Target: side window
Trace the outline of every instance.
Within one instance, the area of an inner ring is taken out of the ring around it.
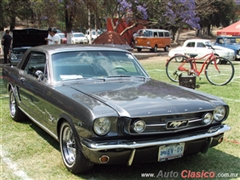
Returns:
[[[158,33],[156,32],[154,32],[154,37],[158,37]]]
[[[203,47],[201,48],[205,47],[205,44],[201,42],[198,42],[197,45],[197,47]]]
[[[190,42],[185,46],[188,47],[195,47],[195,42]]]
[[[236,39],[236,43],[240,43],[240,38],[236,38],[235,41]]]
[[[25,66],[23,70],[26,72],[24,73],[34,76],[36,76],[36,74],[35,74],[38,70],[45,74],[46,76],[47,72],[45,66],[46,68],[46,58],[45,54],[36,52],[33,52],[29,54],[27,64],[26,62]]]
[[[170,37],[170,33],[168,32],[163,33],[165,34],[165,37]]]
[[[150,37],[154,36],[152,35],[154,34],[150,31],[146,31],[146,29],[143,33],[143,36]]]
[[[224,44],[224,40],[221,38],[219,38],[217,42],[217,43],[222,44]]]
[[[163,32],[159,32],[158,35],[159,33],[159,37],[163,37],[164,36]]]
[[[236,43],[236,40],[233,38],[231,38],[230,41],[230,43]]]

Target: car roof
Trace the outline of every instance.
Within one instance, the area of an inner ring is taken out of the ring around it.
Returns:
[[[200,42],[211,41],[208,39],[189,39],[187,40],[186,41],[186,42],[191,41]]]

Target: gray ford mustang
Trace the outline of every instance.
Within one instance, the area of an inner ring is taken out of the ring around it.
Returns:
[[[220,98],[183,87],[169,84],[152,79],[143,68],[135,57],[128,51],[115,48],[86,45],[44,45],[28,49],[23,58],[17,66],[3,66],[3,77],[5,85],[9,92],[10,114],[13,120],[18,121],[24,120],[24,116],[28,117],[59,142],[63,161],[67,169],[75,174],[81,173],[88,170],[95,164],[126,164],[130,166],[134,163],[165,161],[200,152],[205,153],[209,148],[217,145],[222,142],[224,133],[231,128],[222,122],[227,119],[229,112],[229,106]]]

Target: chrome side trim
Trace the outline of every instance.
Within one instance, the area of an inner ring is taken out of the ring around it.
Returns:
[[[219,127],[215,129],[210,128],[208,132],[206,133],[195,135],[188,137],[178,137],[171,139],[164,139],[158,138],[160,139],[154,139],[145,141],[141,141],[141,137],[139,141],[121,141],[123,142],[117,141],[97,142],[90,141],[84,140],[81,142],[83,146],[84,146],[90,150],[91,151],[97,151],[115,149],[134,149],[147,147],[154,146],[158,146],[162,145],[179,143],[184,142],[192,141],[200,139],[207,138],[211,137],[216,136],[230,130],[231,129],[230,126],[226,125],[222,125],[222,127]]]
[[[19,109],[27,116],[35,123],[41,128],[45,131],[55,139],[58,141],[59,141],[58,136],[53,133],[47,128],[36,120],[25,111],[19,106]]]

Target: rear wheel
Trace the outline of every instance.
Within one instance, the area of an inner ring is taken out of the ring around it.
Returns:
[[[68,122],[64,122],[61,126],[60,133],[60,148],[62,157],[64,164],[68,170],[74,174],[78,174],[86,171],[90,169],[94,165],[87,159],[86,159],[81,150],[80,145],[80,141],[77,134]]]
[[[17,122],[19,122],[23,121],[26,117],[23,112],[19,109],[16,99],[15,95],[14,94],[12,88],[9,93],[9,103],[10,115],[13,120]]]
[[[209,82],[214,85],[220,86],[228,84],[232,79],[234,75],[235,69],[234,71],[234,67],[231,61],[225,58],[220,57],[216,57],[216,60],[212,60],[207,64],[205,72],[206,77]]]
[[[173,57],[169,59],[166,65],[166,73],[169,79],[174,82],[179,82],[179,75],[186,76],[190,75],[189,74],[189,70],[193,69],[192,68],[192,64],[191,61],[188,61],[188,57],[187,57],[183,55],[176,55],[178,56],[173,56]],[[183,62],[180,62],[176,61],[176,58],[182,59]]]

